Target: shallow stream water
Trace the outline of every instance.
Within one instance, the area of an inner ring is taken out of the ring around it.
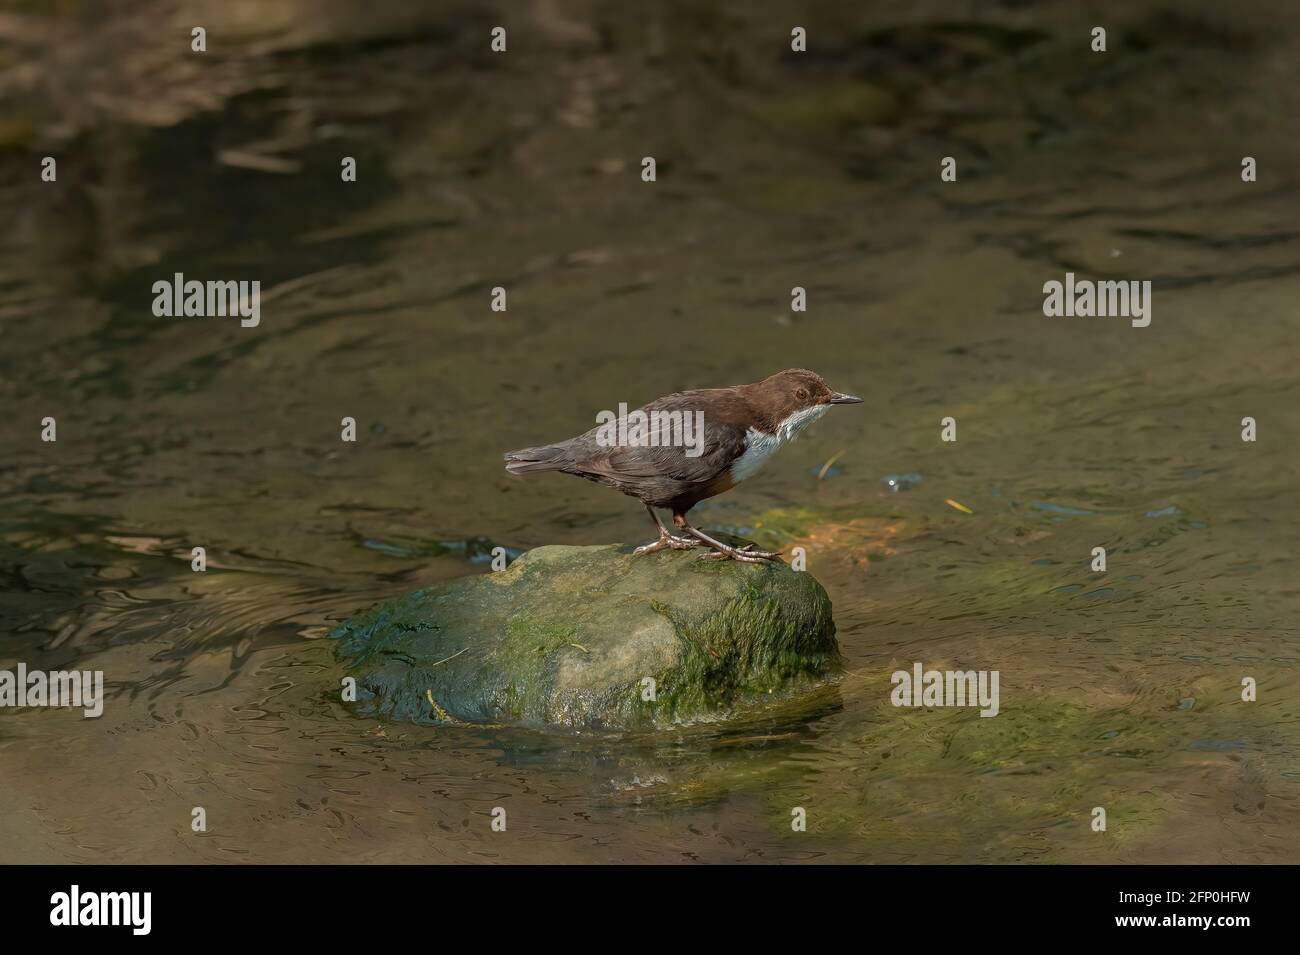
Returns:
[[[848,861],[855,862],[1295,862],[1300,860],[1300,376],[1299,19],[1260,1],[1116,4],[1105,55],[1088,49],[1093,20],[1074,2],[811,4],[808,54],[789,53],[789,15],[773,0],[707,13],[694,4],[563,3],[422,5],[230,0],[223,3],[22,3],[0,19],[0,668],[102,669],[109,697],[99,720],[69,710],[0,709],[0,860],[12,862]],[[331,626],[381,599],[487,567],[489,549],[649,540],[650,523],[636,502],[573,478],[507,479],[500,452],[588,429],[597,411],[687,388],[749,382],[786,366],[811,367],[865,404],[836,409],[744,486],[693,511],[698,524],[805,550],[834,604],[846,671],[833,686],[746,719],[633,736],[380,724],[334,703]],[[891,706],[891,671],[926,667],[1000,671],[1000,714]],[[152,283],[174,275],[261,280],[261,321],[154,317]],[[1044,317],[1042,286],[1067,274],[1153,282],[1152,320]],[[488,30],[508,25],[508,54],[489,53]],[[194,24],[207,27],[209,53],[189,52]],[[39,181],[43,155],[58,156],[57,183]],[[957,157],[958,182],[939,181],[940,157]],[[357,158],[357,182],[340,182],[340,156]],[[491,287],[508,288],[508,311],[488,309]],[[808,312],[791,313],[791,287],[807,288]],[[340,442],[341,417],[359,422],[359,441]],[[1257,158],[1259,181],[1241,181],[1241,157]],[[508,832],[490,830],[494,806],[508,808]],[[208,571],[191,572],[192,547],[207,548]],[[808,832],[791,831],[792,808],[807,809]],[[645,155],[657,157],[657,182],[640,180]],[[1241,441],[1242,417],[1256,418],[1258,441]],[[1106,573],[1089,569],[1094,547],[1107,548]],[[191,832],[193,807],[207,810],[207,832]],[[57,442],[40,440],[44,417],[57,419]]]

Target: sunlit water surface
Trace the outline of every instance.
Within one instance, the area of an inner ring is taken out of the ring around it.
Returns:
[[[27,862],[416,862],[439,861],[1296,862],[1300,857],[1298,422],[1300,24],[1281,22],[1271,2],[1141,4],[1110,21],[1110,53],[1093,55],[1074,3],[825,5],[809,14],[810,53],[793,56],[779,3],[745,4],[728,16],[618,4],[449,5],[440,12],[265,0],[204,7],[210,53],[187,52],[195,5],[26,5],[0,22],[0,402],[0,667],[103,669],[110,695],[100,720],[60,710],[0,710],[0,859]],[[506,479],[499,453],[585,430],[599,410],[689,387],[743,382],[797,364],[868,401],[835,411],[742,488],[697,508],[699,524],[806,551],[833,601],[846,670],[831,687],[745,719],[630,737],[460,726],[433,728],[360,719],[339,703],[329,629],[379,599],[484,570],[489,548],[648,540],[650,525],[637,503],[572,478]],[[174,274],[262,280],[262,323],[153,317],[151,283]],[[1001,714],[891,706],[889,673],[913,664],[1000,671]],[[1042,316],[1042,284],[1065,274],[1154,281],[1153,323]],[[509,56],[487,53],[488,29],[510,23]],[[39,156],[60,156],[57,186],[37,180]],[[355,446],[338,440],[343,415],[361,423]],[[959,182],[938,182],[944,155],[958,157]],[[340,156],[357,157],[358,182],[340,183]],[[510,290],[506,314],[487,309],[494,285]],[[1240,181],[1241,156],[1258,158],[1259,182]],[[790,312],[791,287],[808,289],[808,313]],[[39,441],[42,417],[58,419],[58,443]],[[642,156],[658,158],[658,182],[640,181]],[[942,417],[958,419],[958,441],[939,442]],[[1108,548],[1107,573],[1088,569],[1095,546]],[[210,554],[206,574],[189,569],[194,545]],[[1239,440],[1245,415],[1258,420],[1258,442]],[[791,831],[791,808],[807,809],[808,832]],[[902,491],[881,482],[889,474],[920,475]],[[506,834],[488,826],[495,806],[508,809]],[[1258,702],[1241,702],[1242,678],[1258,681]],[[208,832],[191,832],[193,807],[207,810]]]

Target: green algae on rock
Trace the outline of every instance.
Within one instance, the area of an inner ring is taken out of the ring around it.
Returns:
[[[809,686],[838,667],[839,655],[829,598],[813,576],[781,565],[699,560],[699,550],[634,556],[626,546],[545,546],[527,552],[506,570],[459,579],[388,601],[334,629],[337,655],[357,681],[357,704],[367,714],[424,722],[512,722],[630,730],[726,716],[761,696]]]

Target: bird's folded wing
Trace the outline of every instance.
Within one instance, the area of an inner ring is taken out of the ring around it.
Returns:
[[[746,443],[745,428],[729,423],[710,423],[705,421],[703,442],[697,441],[691,446],[674,445],[658,446],[623,445],[605,448],[584,463],[583,470],[627,484],[635,484],[642,481],[660,483],[666,480],[690,483],[706,483],[713,480],[745,451]]]

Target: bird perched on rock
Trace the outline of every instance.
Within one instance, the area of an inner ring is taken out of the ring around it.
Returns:
[[[505,453],[506,470],[513,475],[556,470],[612,487],[643,502],[659,530],[659,539],[636,549],[637,554],[707,545],[713,551],[705,556],[755,562],[778,559],[779,553],[757,551],[751,543],[740,549],[714,539],[690,524],[685,515],[699,501],[721,494],[754,474],[768,458],[836,404],[861,403],[861,398],[832,391],[819,375],[804,369],[787,369],[755,383],[722,388],[685,391],[662,397],[632,412],[604,412],[605,422],[567,441]],[[671,535],[654,508],[670,508],[675,526],[689,536]]]

